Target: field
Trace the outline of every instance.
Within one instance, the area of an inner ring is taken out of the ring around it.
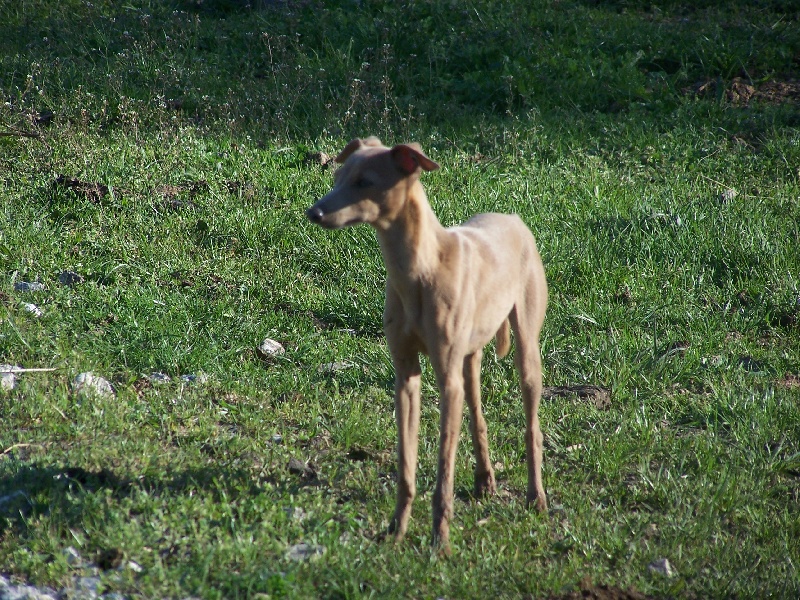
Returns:
[[[194,0],[0,1],[0,359],[6,373],[0,394],[0,598],[23,583],[73,598],[736,598],[800,598],[800,4],[791,1],[571,0],[438,1]],[[551,296],[542,339],[547,395],[540,412],[545,441],[544,478],[551,509],[546,517],[526,510],[522,403],[512,360],[484,355],[483,398],[500,493],[484,501],[471,498],[473,463],[466,425],[459,448],[452,558],[439,558],[430,548],[430,505],[436,467],[438,396],[430,367],[425,365],[418,494],[408,538],[400,547],[382,540],[394,503],[396,438],[393,413],[393,371],[381,329],[385,273],[374,234],[367,226],[329,232],[308,223],[303,211],[331,187],[332,158],[352,137],[378,135],[387,144],[417,140],[442,169],[423,177],[433,208],[446,226],[483,211],[516,212],[532,228],[545,263]],[[75,378],[89,371],[112,384],[105,394],[76,389]],[[265,338],[281,343],[283,354],[258,349]]]

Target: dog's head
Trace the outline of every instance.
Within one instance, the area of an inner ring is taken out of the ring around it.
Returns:
[[[402,144],[389,148],[383,145],[377,137],[371,137],[364,139],[356,139],[350,142],[334,160],[344,165],[334,173],[334,189],[305,212],[312,222],[327,228],[339,228],[359,223],[367,223],[384,230],[397,215],[405,202],[410,186],[417,181],[422,171],[431,171],[439,168],[438,164],[427,157],[416,143]]]

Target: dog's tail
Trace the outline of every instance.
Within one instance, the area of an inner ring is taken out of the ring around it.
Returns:
[[[503,322],[495,336],[496,346],[496,353],[499,358],[503,358],[509,353],[511,345],[510,336],[510,323],[508,318],[503,321]]]

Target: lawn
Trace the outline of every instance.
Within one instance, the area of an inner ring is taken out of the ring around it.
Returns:
[[[0,586],[28,584],[80,598],[580,598],[798,598],[800,583],[800,5],[790,1],[722,2],[561,0],[439,2],[215,0],[50,1],[0,2],[0,364],[29,370],[5,375],[0,407]],[[545,440],[543,476],[551,507],[546,517],[526,510],[522,403],[512,360],[484,355],[483,400],[500,491],[494,499],[471,499],[473,461],[466,423],[458,453],[451,558],[430,551],[430,505],[436,470],[438,396],[430,366],[424,366],[419,489],[408,537],[400,547],[382,540],[394,506],[396,437],[393,412],[393,370],[381,328],[385,273],[374,234],[366,226],[328,232],[307,222],[303,211],[332,186],[332,158],[351,138],[375,134],[388,144],[417,140],[442,169],[422,176],[434,211],[448,227],[483,211],[517,212],[536,235],[551,291],[542,340],[545,386],[551,388],[539,411]],[[106,394],[76,389],[77,375],[90,372],[112,384]],[[278,354],[258,348],[266,338],[281,344]]]

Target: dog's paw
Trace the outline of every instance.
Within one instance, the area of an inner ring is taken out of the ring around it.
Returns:
[[[433,551],[438,558],[448,558],[452,556],[452,550],[449,542],[440,542],[435,544]]]
[[[435,533],[432,539],[431,550],[433,556],[440,558],[447,558],[452,556],[452,550],[449,539],[449,530],[445,533],[442,532],[437,534]]]
[[[405,537],[407,526],[402,526],[402,521],[395,517],[390,522],[387,528],[380,536],[380,541],[389,541],[398,544],[402,542]]]
[[[495,495],[497,492],[497,486],[494,474],[490,472],[482,475],[475,474],[474,497],[477,499]]]
[[[377,542],[382,543],[400,544],[405,538],[405,534],[387,528],[376,535],[375,539]]]
[[[541,495],[536,494],[532,495],[528,495],[526,503],[527,508],[533,507],[537,512],[542,513],[546,513],[548,509],[546,498],[543,494]]]

